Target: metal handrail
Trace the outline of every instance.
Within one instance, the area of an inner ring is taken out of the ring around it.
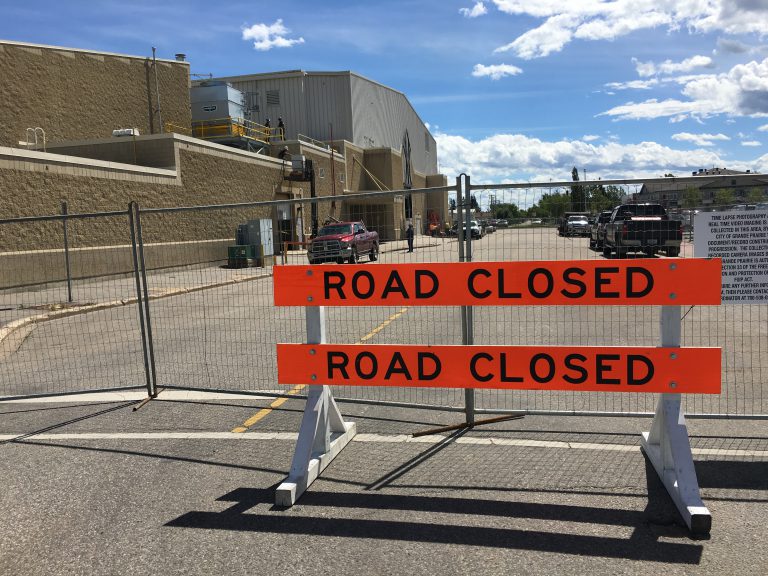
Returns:
[[[221,118],[192,121],[192,136],[204,139],[215,139],[223,137],[240,137],[264,143],[268,143],[273,132],[280,129],[273,129],[257,123],[246,120],[242,118],[225,117]]]
[[[312,138],[302,134],[298,134],[297,139],[300,141],[308,143],[325,149],[329,149],[332,147],[326,143]]]
[[[170,122],[165,122],[165,131],[168,132],[178,133],[190,136],[192,135],[192,129],[177,125]]]

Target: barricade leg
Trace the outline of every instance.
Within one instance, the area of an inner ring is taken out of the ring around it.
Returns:
[[[352,422],[344,422],[328,386],[310,386],[310,388],[289,476],[276,490],[276,505],[287,507],[291,507],[309,486],[356,434],[356,425]]]
[[[681,407],[681,394],[661,394],[650,432],[643,432],[641,443],[642,447],[689,528],[695,534],[707,534],[711,528],[711,514],[701,499],[685,420]]]
[[[711,514],[701,500],[698,482],[695,470],[687,428],[681,406],[681,394],[665,393],[660,396],[650,432],[642,432],[641,446],[655,469],[691,532],[698,534],[707,534],[711,528]],[[671,348],[679,347],[681,342],[680,306],[662,306],[660,322],[662,347]]]
[[[289,476],[276,490],[276,506],[291,507],[296,501],[319,475],[356,434],[356,424],[344,421],[329,387],[324,385],[310,385],[309,391]],[[306,307],[307,344],[325,343],[325,307]]]

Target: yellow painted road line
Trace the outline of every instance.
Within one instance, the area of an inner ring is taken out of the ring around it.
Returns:
[[[285,397],[281,397],[272,402],[268,408],[262,409],[245,421],[242,425],[232,429],[232,433],[241,433],[245,432],[256,423],[264,418],[289,399]],[[390,317],[362,338],[358,343],[362,343],[368,340],[385,328],[392,322],[404,314],[408,309],[408,307],[404,307]],[[289,395],[294,395],[304,389],[307,385],[297,385],[286,393]]]
[[[237,433],[241,433],[247,431],[249,427],[250,427],[265,417],[288,400],[288,397],[281,397],[272,402],[269,407],[261,410],[249,418],[240,426],[233,429],[232,432]],[[297,385],[286,393],[289,395],[293,395],[299,393],[306,385]]]

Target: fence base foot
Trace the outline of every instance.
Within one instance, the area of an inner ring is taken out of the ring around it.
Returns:
[[[659,400],[651,431],[642,433],[641,446],[660,478],[691,532],[695,534],[708,534],[711,529],[711,514],[700,498],[700,492],[693,461],[690,443],[684,416],[682,411],[680,394],[662,394]]]
[[[311,386],[305,409],[289,476],[276,490],[275,502],[277,506],[286,507],[292,506],[311,484],[351,440],[356,434],[356,424],[352,422],[344,422],[328,386]]]

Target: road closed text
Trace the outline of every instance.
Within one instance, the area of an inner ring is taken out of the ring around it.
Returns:
[[[274,269],[275,305],[331,306],[412,305],[607,305],[627,304],[631,305],[720,304],[720,260],[683,259],[671,260],[642,260],[609,262],[592,260],[539,262],[491,262],[408,264],[380,264],[373,266],[279,266]]]
[[[634,392],[720,393],[720,348],[680,348],[674,349],[623,347],[435,346],[278,344],[278,381],[282,384],[324,384],[337,385],[521,389]]]

